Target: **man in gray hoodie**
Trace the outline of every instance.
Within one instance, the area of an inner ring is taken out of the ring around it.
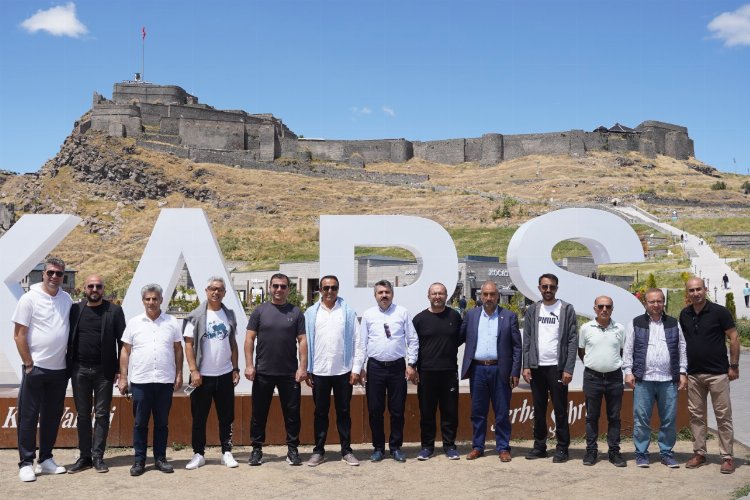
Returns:
[[[548,396],[551,398],[555,415],[557,446],[553,461],[555,463],[567,462],[570,437],[568,422],[568,385],[572,379],[575,364],[578,341],[576,313],[572,305],[556,298],[559,279],[553,274],[543,274],[539,279],[539,289],[543,299],[527,308],[524,321],[522,357],[522,375],[525,381],[531,385],[532,397],[534,408],[534,446],[527,455],[527,459],[547,458],[547,410]]]

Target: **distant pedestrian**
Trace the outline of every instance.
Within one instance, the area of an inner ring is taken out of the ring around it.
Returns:
[[[746,308],[750,307],[750,286],[746,281],[744,289],[743,290],[743,294]]]
[[[729,287],[729,279],[726,273],[725,273],[722,278],[724,289],[728,289]]]

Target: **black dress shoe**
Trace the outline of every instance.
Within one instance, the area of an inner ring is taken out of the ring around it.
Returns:
[[[166,459],[157,459],[155,462],[155,468],[160,471],[164,473],[173,473],[174,469],[172,465],[168,463]]]
[[[145,470],[145,464],[142,462],[135,462],[133,466],[130,469],[130,475],[133,476],[139,476],[143,474]]]
[[[68,473],[73,474],[89,469],[93,466],[92,457],[80,457],[75,463],[75,464],[68,468],[67,471]]]
[[[93,460],[93,466],[96,472],[99,473],[105,473],[109,471],[109,470],[103,459],[100,457],[94,457]]]

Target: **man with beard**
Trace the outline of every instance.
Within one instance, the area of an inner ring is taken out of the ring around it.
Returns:
[[[362,372],[362,377],[366,382],[366,393],[372,440],[374,450],[370,458],[371,462],[381,462],[384,458],[385,446],[384,415],[387,399],[390,416],[390,429],[389,446],[391,457],[398,462],[406,462],[406,457],[401,448],[403,441],[404,413],[407,391],[407,380],[414,382],[416,378],[416,367],[419,345],[419,341],[407,309],[393,303],[393,285],[387,280],[379,280],[374,287],[374,294],[377,305],[365,311],[361,321],[361,334],[353,369],[354,373],[360,371],[366,362],[366,370]]]
[[[106,473],[108,468],[103,459],[110,423],[109,419],[110,415],[113,386],[119,379],[119,353],[122,346],[121,338],[126,325],[124,314],[120,306],[103,299],[105,285],[100,275],[91,275],[86,278],[84,286],[85,301],[73,304],[70,314],[70,332],[67,355],[67,365],[71,378],[74,399],[78,415],[77,423],[80,457],[67,471],[72,474],[94,467],[97,472]],[[92,441],[92,405],[95,417]]]

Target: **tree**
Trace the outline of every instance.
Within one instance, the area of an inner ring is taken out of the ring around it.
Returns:
[[[726,294],[725,307],[728,309],[736,323],[736,308],[733,291],[728,293]]]
[[[655,288],[657,288],[657,285],[655,277],[653,273],[650,273],[646,281],[646,289]]]

